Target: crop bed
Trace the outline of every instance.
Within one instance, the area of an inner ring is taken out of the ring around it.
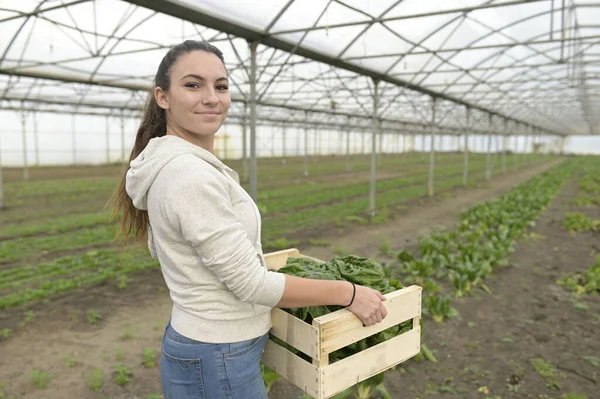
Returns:
[[[600,371],[597,331],[600,327],[599,272],[600,183],[598,158],[580,158],[568,160],[516,186],[496,198],[466,207],[453,226],[420,237],[416,246],[407,248],[390,236],[389,247],[380,253],[388,278],[423,286],[422,354],[385,373],[383,385],[371,388],[372,397],[406,397],[579,399],[595,397]],[[65,396],[92,398],[160,398],[157,361],[158,347],[171,306],[156,265],[144,248],[127,248],[122,255],[110,242],[115,228],[107,223],[108,213],[101,210],[117,180],[116,175],[73,178],[62,176],[25,183],[7,182],[5,194],[10,208],[0,214],[0,396],[53,399]],[[418,157],[384,157],[379,173],[378,194],[379,220],[369,220],[364,211],[368,203],[368,160],[355,158],[352,172],[345,173],[345,159],[322,159],[310,164],[311,176],[302,178],[302,159],[264,161],[262,167],[277,169],[276,177],[261,183],[259,204],[263,207],[265,246],[281,238],[281,247],[300,236],[318,239],[321,229],[355,223],[366,231],[378,230],[378,223],[404,217],[395,210],[426,198],[426,161]],[[436,189],[441,199],[461,184],[462,156],[441,154],[436,160]],[[280,380],[271,385],[271,399],[296,398],[300,395]],[[472,155],[470,177],[473,182],[483,182],[485,160]],[[327,164],[336,174],[320,173],[320,164]],[[436,206],[436,201],[423,201],[420,207]]]

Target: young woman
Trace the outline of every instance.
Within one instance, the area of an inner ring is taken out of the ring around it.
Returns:
[[[153,89],[148,98],[130,158],[130,166],[115,194],[115,215],[120,218],[121,233],[147,242],[152,256],[158,259],[173,302],[172,314],[163,338],[160,368],[162,387],[167,399],[207,398],[212,399],[267,399],[260,369],[260,359],[271,327],[270,312],[273,307],[292,308],[325,305],[344,305],[367,325],[378,323],[386,316],[385,297],[375,290],[343,281],[324,281],[298,278],[266,270],[261,245],[261,217],[253,200],[240,185],[237,173],[222,163],[213,153],[214,135],[225,121],[231,101],[227,73],[221,51],[208,43],[188,40],[170,49],[158,67]]]

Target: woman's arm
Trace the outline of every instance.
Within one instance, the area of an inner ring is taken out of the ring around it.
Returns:
[[[355,314],[366,325],[372,325],[382,321],[387,315],[387,310],[383,304],[386,299],[381,293],[368,287],[356,285],[356,291],[353,302],[352,299],[354,289],[353,285],[347,281],[309,279],[286,275],[285,287],[282,298],[276,306],[280,308],[295,308],[324,305],[330,305],[347,306],[352,300],[352,305],[346,308]]]

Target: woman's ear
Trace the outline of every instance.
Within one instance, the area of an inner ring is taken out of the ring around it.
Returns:
[[[168,99],[167,95],[163,89],[157,86],[154,90],[154,96],[157,103],[160,107],[166,110],[170,108],[169,107]]]

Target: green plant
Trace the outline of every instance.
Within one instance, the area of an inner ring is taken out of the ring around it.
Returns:
[[[4,328],[2,331],[2,336],[6,339],[12,336],[13,330],[9,328]]]
[[[26,322],[28,323],[34,320],[35,320],[36,316],[35,312],[30,310],[30,311],[25,312]]]
[[[90,324],[95,324],[99,321],[98,320],[102,318],[102,315],[95,309],[88,309],[86,313],[87,322]]]
[[[130,382],[131,378],[133,375],[131,369],[120,363],[117,363],[114,367],[114,371],[115,381],[118,385],[123,386]]]
[[[115,357],[118,362],[119,362],[123,361],[125,353],[123,349],[121,348],[116,348],[115,353],[116,351],[116,355]]]
[[[273,370],[261,362],[260,366],[263,379],[267,392],[271,392],[270,391],[274,383],[281,379],[281,376],[273,371]]]
[[[64,356],[63,359],[65,362],[66,367],[70,368],[74,367],[78,363],[76,359],[74,357],[70,356]]]
[[[125,329],[123,334],[122,337],[123,340],[129,340],[133,339],[133,335],[132,328],[129,326],[128,325]]]
[[[95,392],[98,392],[103,387],[104,383],[104,373],[101,369],[97,368],[94,368],[91,374],[85,377],[88,382],[88,385],[91,390]]]
[[[143,363],[146,368],[151,368],[155,366],[155,363],[157,355],[155,351],[156,350],[149,348],[151,349],[144,349],[142,350],[143,358]]]
[[[121,289],[121,290],[126,288],[128,279],[126,275],[118,275],[117,278],[118,288]]]
[[[50,379],[50,377],[47,372],[42,370],[36,369],[35,369],[31,371],[30,376],[32,383],[37,387],[41,389],[43,389],[47,387]]]

